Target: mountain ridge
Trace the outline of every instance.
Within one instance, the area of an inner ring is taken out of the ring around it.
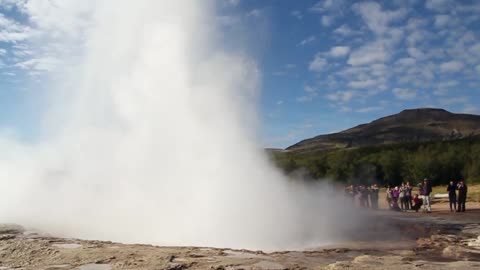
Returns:
[[[437,140],[449,140],[465,138],[480,135],[480,115],[456,113],[453,113],[441,108],[417,108],[404,110],[399,113],[379,118],[369,123],[361,124],[351,128],[335,133],[320,135],[306,139],[286,148],[286,150],[294,152],[309,152],[333,150],[340,149],[408,142],[419,142]]]

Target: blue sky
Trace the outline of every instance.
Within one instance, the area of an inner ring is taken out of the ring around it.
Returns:
[[[250,54],[257,60],[262,76],[262,88],[260,104],[260,114],[263,129],[260,133],[265,147],[286,147],[302,139],[320,134],[338,131],[408,108],[425,107],[440,107],[454,112],[479,113],[480,51],[480,1],[427,0],[369,1],[325,0],[320,1],[258,0],[218,0],[220,4],[218,19],[226,32],[241,30],[245,35],[245,42],[241,46],[247,46]],[[26,0],[0,0],[0,127],[14,127],[26,137],[31,137],[39,120],[38,109],[43,107],[37,75],[48,72],[55,63],[55,59],[47,56],[37,57],[37,51],[24,44],[36,33],[26,22],[25,14],[17,12],[15,5]]]

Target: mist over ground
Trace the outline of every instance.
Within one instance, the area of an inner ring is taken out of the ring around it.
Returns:
[[[255,131],[259,125],[256,119],[256,101],[261,74],[254,60],[244,53],[231,52],[222,47],[216,13],[218,1],[156,1],[152,0],[132,1],[25,1],[21,8],[41,34],[32,39],[32,44],[58,47],[55,73],[39,82],[47,85],[50,90],[44,94],[48,107],[43,108],[42,127],[38,142],[23,142],[12,132],[2,131],[0,138],[0,216],[1,222],[12,222],[71,237],[164,245],[183,245],[262,249],[293,249],[327,244],[343,239],[348,231],[354,230],[360,214],[345,205],[344,200],[324,184],[290,180],[272,166],[257,142]],[[54,11],[67,18],[63,25],[48,21]]]

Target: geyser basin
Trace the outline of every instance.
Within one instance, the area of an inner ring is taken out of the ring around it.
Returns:
[[[58,57],[54,71],[47,77],[49,92],[44,94],[50,106],[44,108],[44,125],[37,143],[26,143],[14,137],[1,137],[2,149],[0,156],[0,219],[72,237],[165,245],[184,245],[264,249],[288,249],[330,243],[343,237],[345,231],[357,226],[357,212],[349,210],[330,188],[317,183],[305,183],[288,179],[271,166],[255,140],[255,107],[259,73],[254,60],[242,53],[229,51],[222,47],[221,28],[217,26],[215,1],[161,1],[149,0],[135,1],[119,0],[91,1],[59,0],[44,2],[46,13],[31,14],[25,9],[31,25],[42,36],[32,40],[32,47],[54,46]],[[45,23],[51,12],[59,12],[69,23]],[[39,2],[29,1],[25,5],[34,5]]]

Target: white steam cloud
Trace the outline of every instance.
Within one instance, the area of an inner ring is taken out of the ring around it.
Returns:
[[[232,53],[222,47],[215,17],[215,2],[182,0],[168,1],[147,0],[137,1],[122,0],[82,1],[61,0],[51,9],[46,6],[49,1],[22,1],[20,8],[29,15],[33,25],[44,32],[32,37],[32,42],[58,49],[54,55],[59,61],[48,98],[49,108],[43,120],[44,127],[40,143],[25,143],[5,131],[0,137],[0,222],[14,222],[73,237],[166,245],[186,245],[265,249],[290,249],[325,244],[340,239],[351,225],[352,214],[342,207],[335,195],[324,190],[318,185],[290,181],[273,167],[255,141],[255,102],[259,75],[254,61],[243,54]],[[57,15],[64,19],[64,24],[52,20]]]

